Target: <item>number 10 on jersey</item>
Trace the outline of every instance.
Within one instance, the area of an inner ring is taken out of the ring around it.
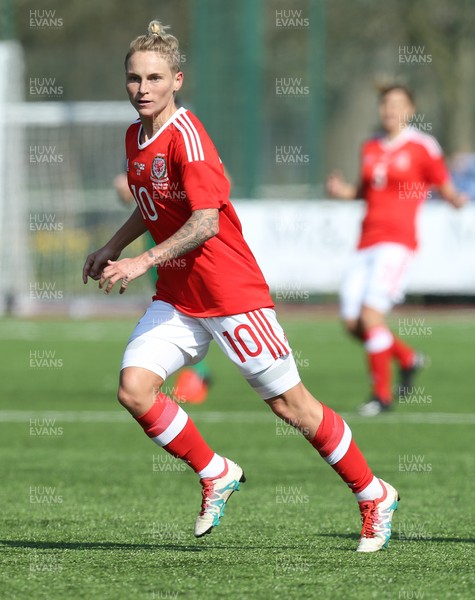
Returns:
[[[144,219],[148,219],[151,221],[156,221],[158,218],[158,214],[155,205],[151,196],[149,192],[146,187],[142,186],[139,188],[138,193],[135,185],[131,185],[131,190]]]

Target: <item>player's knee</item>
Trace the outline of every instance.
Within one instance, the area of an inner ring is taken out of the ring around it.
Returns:
[[[125,408],[131,411],[138,408],[135,396],[128,387],[121,382],[118,389],[117,398],[120,404]]]
[[[364,331],[368,331],[372,326],[372,322],[370,317],[369,319],[368,314],[362,313],[360,321],[361,325],[361,329]]]
[[[360,323],[362,332],[366,332],[374,327],[379,326],[384,324],[384,316],[380,312],[368,307],[363,307],[360,317]]]
[[[144,413],[149,408],[155,397],[158,393],[163,382],[161,378],[157,377],[155,381],[149,381],[148,378],[144,378],[143,374],[137,370],[132,368],[122,369],[117,397],[120,404],[130,412],[135,415]]]
[[[370,319],[362,319],[361,322],[361,331],[363,335],[364,335],[372,329],[376,327],[383,326],[385,324],[383,320],[380,321],[369,318]]]
[[[146,411],[143,400],[141,395],[137,394],[130,388],[120,383],[117,396],[119,403],[133,415],[137,415],[144,414]]]

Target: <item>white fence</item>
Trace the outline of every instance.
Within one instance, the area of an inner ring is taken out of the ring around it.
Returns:
[[[364,206],[362,202],[320,201],[265,201],[240,201],[235,204],[243,225],[244,233],[273,291],[280,292],[282,299],[298,296],[298,292],[319,293],[333,293],[338,290],[346,264],[357,243]],[[458,211],[443,202],[430,201],[422,208],[418,225],[420,244],[411,272],[409,293],[475,294],[475,203]]]

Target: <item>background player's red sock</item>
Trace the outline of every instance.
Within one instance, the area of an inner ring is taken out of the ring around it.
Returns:
[[[224,459],[212,451],[204,440],[193,422],[182,408],[163,393],[159,393],[154,403],[148,412],[136,419],[146,433],[154,442],[172,455],[185,461],[203,478],[213,478],[222,474],[226,467]]]
[[[352,433],[348,425],[340,416],[327,406],[322,404],[323,410],[323,419],[311,443],[325,460],[340,476],[351,489],[359,501],[363,499],[374,500],[381,497],[384,491],[378,479],[374,476],[363,455],[352,438]]]
[[[390,349],[393,358],[397,360],[402,368],[406,369],[411,367],[414,363],[415,351],[408,345],[403,342],[393,334],[393,343]]]
[[[365,334],[365,341],[364,345],[367,353],[368,363],[372,384],[372,393],[382,401],[389,404],[392,400],[391,383],[391,360],[392,354],[393,336],[389,329],[383,325],[370,328]]]

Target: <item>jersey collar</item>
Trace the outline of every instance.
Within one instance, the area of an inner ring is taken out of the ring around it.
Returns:
[[[137,144],[140,151],[145,148],[156,140],[159,136],[179,115],[183,114],[187,110],[183,107],[178,108],[173,114],[161,127],[151,138],[142,144],[140,143],[140,139],[143,127],[142,123],[138,129]]]
[[[381,140],[381,144],[383,148],[389,150],[393,150],[398,148],[406,143],[412,136],[413,130],[414,128],[409,125],[402,130],[398,133],[398,135],[391,140],[387,140],[383,137]]]

